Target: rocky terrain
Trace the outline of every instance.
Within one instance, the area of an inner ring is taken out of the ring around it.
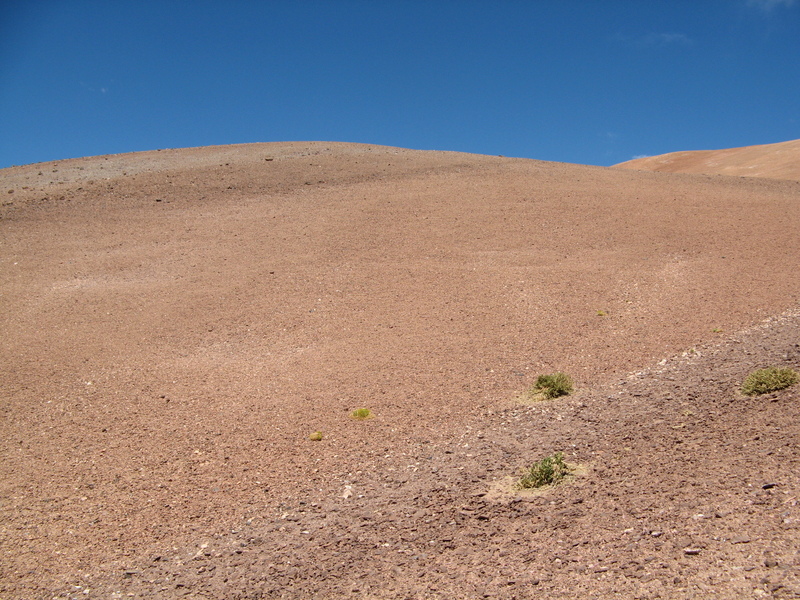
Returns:
[[[45,163],[0,170],[0,362],[0,532],[0,598],[60,598],[800,598],[800,424],[797,386],[762,396],[742,396],[739,386],[751,370],[770,365],[800,368],[800,181],[663,173],[341,143],[278,143],[159,151]],[[512,483],[525,466],[559,451],[575,469],[567,483],[536,493],[515,491]],[[575,394],[541,403],[524,397],[540,373],[569,372],[576,381]],[[356,408],[370,408],[372,419],[349,418]]]

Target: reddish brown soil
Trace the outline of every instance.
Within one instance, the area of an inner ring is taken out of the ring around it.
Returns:
[[[284,143],[167,151],[63,161],[1,170],[0,226],[1,371],[0,598],[723,598],[800,598],[800,387],[749,399],[737,391],[748,371],[767,365],[800,367],[800,182],[650,173],[495,157],[344,144]],[[504,482],[537,459],[559,450],[582,469],[570,482],[536,496],[509,491]],[[539,373],[571,372],[579,390],[566,398],[530,405],[517,400]],[[375,418],[356,422],[347,415],[358,407],[370,407]]]
[[[800,181],[800,139],[779,143],[718,150],[686,151],[636,159],[615,165],[616,168],[671,173],[684,173],[746,177],[762,177]]]

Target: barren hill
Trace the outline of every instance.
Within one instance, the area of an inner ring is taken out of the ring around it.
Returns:
[[[799,597],[800,404],[796,387],[764,397],[746,398],[737,391],[749,370],[772,364],[800,367],[797,259],[800,254],[800,182],[673,175],[496,157],[337,143],[274,143],[150,152],[44,163],[0,170],[0,365],[0,527],[0,598],[17,598],[690,598]],[[503,483],[535,460],[558,451],[580,467],[569,483],[538,495],[518,494]],[[519,399],[541,373],[569,372],[578,392],[565,398],[529,405]],[[370,408],[373,418],[358,422],[348,416],[355,408]]]
[[[662,155],[640,158],[618,164],[614,168],[671,173],[688,173],[712,175],[716,174],[743,177],[760,177],[800,181],[800,139],[779,143],[718,150],[690,151],[675,152]]]

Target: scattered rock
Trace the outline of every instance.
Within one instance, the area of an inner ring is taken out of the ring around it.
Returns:
[[[739,536],[731,539],[731,544],[743,544],[750,543],[751,539],[749,537],[745,536]]]
[[[693,541],[691,537],[685,536],[676,539],[674,544],[676,548],[681,549],[689,547],[693,545]]]
[[[631,299],[630,316],[647,322],[598,333],[552,316],[545,345],[526,309],[561,301],[561,297],[541,297],[515,258],[506,262],[504,250],[527,247],[529,236],[483,239],[478,264],[494,271],[459,272],[453,289],[441,261],[471,250],[465,218],[484,221],[483,206],[517,216],[535,202],[534,216],[558,189],[526,187],[515,171],[511,190],[498,178],[489,203],[459,197],[453,234],[426,246],[429,228],[407,231],[412,204],[445,224],[449,206],[430,202],[414,177],[402,180],[402,204],[391,193],[362,213],[352,186],[344,203],[328,169],[330,190],[304,189],[315,204],[286,202],[291,189],[318,179],[298,171],[285,187],[258,188],[258,181],[231,180],[254,200],[241,205],[215,199],[222,181],[203,181],[202,215],[190,213],[195,183],[176,176],[175,188],[153,187],[97,203],[89,236],[79,207],[69,209],[77,229],[61,231],[71,220],[53,222],[53,231],[70,241],[55,255],[25,256],[25,238],[18,240],[21,257],[52,265],[35,287],[36,303],[12,302],[17,284],[2,290],[18,340],[4,339],[14,381],[2,384],[11,437],[4,439],[10,535],[7,572],[20,574],[15,597],[43,597],[63,579],[87,576],[94,597],[174,598],[187,596],[343,599],[354,589],[361,598],[465,597],[477,583],[499,598],[707,597],[712,578],[721,597],[745,597],[725,575],[790,579],[760,547],[732,546],[769,539],[782,566],[794,563],[795,531],[780,521],[795,517],[789,478],[784,499],[772,483],[796,457],[792,426],[798,422],[797,403],[765,404],[731,394],[753,362],[795,361],[799,326],[766,330],[737,347],[721,346],[689,361],[670,361],[667,374],[642,371],[618,387],[595,382],[668,349],[673,352],[704,328],[714,303],[696,303],[720,243],[736,247],[743,260],[759,243],[715,229],[687,242],[691,256],[705,256],[698,281],[695,261],[678,258],[665,274],[684,278],[676,285],[643,286]],[[508,361],[532,358],[538,363],[553,359],[552,348],[573,356],[587,382],[579,400],[512,408],[503,405],[506,393],[523,385]],[[596,468],[570,485],[538,495],[495,498],[484,490],[525,463],[559,449]],[[130,199],[173,201],[178,193],[188,212],[162,229],[160,219],[131,223],[148,238],[126,238],[122,229],[141,204]],[[798,288],[792,279],[741,300],[766,311]],[[373,401],[388,417],[355,428],[342,407]],[[375,335],[370,328],[396,312],[410,332]],[[593,283],[591,279],[569,287],[563,314],[575,320],[570,308]],[[487,283],[513,310],[500,310],[480,294]],[[325,444],[308,444],[310,423],[326,427]],[[655,271],[637,263],[639,281],[661,280],[663,264]],[[399,256],[383,255],[382,240],[407,242]],[[175,276],[164,289],[139,283],[148,276]],[[252,171],[277,178],[291,159]],[[624,275],[635,247],[629,231],[623,242]],[[731,316],[737,328],[754,314],[750,304]],[[308,262],[291,254],[302,230]],[[670,183],[692,205],[694,185]],[[313,317],[299,310],[311,296],[319,299]],[[690,289],[688,310],[672,287]],[[72,386],[84,376],[98,379],[90,388]],[[139,256],[126,254],[125,245],[138,240]],[[151,238],[165,243],[153,260]],[[497,281],[522,283],[499,293]],[[383,281],[381,264],[397,264]],[[51,289],[56,275],[71,287]],[[113,423],[103,437],[86,434]],[[191,557],[204,540],[213,545]],[[643,256],[660,263],[660,251]],[[454,318],[441,330],[438,318]],[[108,230],[100,245],[93,235]]]

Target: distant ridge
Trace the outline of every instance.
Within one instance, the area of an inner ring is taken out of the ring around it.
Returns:
[[[719,150],[689,151],[676,152],[655,156],[636,159],[614,165],[614,167],[633,170],[716,175],[717,174],[744,177],[759,177],[800,181],[800,139],[780,143]]]

